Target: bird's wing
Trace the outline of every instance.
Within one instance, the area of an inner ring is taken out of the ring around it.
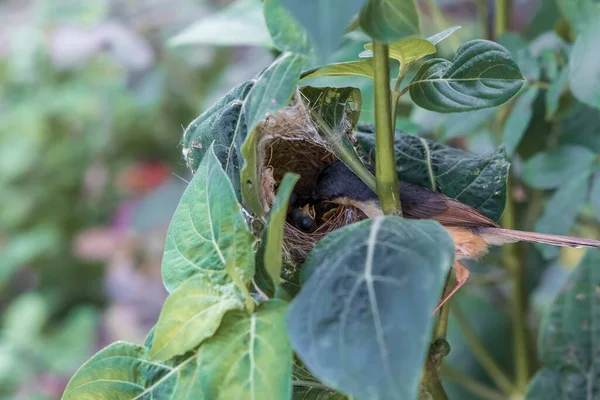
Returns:
[[[400,190],[400,198],[402,206],[403,215],[407,218],[420,219],[432,219],[437,221],[446,226],[469,227],[477,226],[498,227],[496,223],[483,215],[475,209],[456,200],[448,197],[438,192],[434,192],[428,189],[402,182]]]

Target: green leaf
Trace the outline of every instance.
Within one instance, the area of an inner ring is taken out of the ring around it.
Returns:
[[[571,176],[561,184],[545,206],[544,211],[541,217],[537,222],[535,228],[536,232],[564,235],[568,234],[571,228],[574,224],[580,208],[586,199],[588,183],[590,176],[590,170],[582,170]],[[551,245],[535,244],[545,259],[550,259],[559,255],[559,248]]]
[[[229,157],[239,157],[238,153],[229,155],[230,148],[234,142],[237,125],[240,121],[240,116],[244,100],[256,81],[247,81],[233,88],[220,100],[190,123],[184,132],[182,141],[184,158],[188,166],[193,172],[197,170],[199,165],[210,146],[214,143],[214,151],[221,163],[225,165]],[[227,172],[234,186],[239,190],[239,162],[237,158],[229,162]]]
[[[192,180],[183,195],[176,210],[167,233],[162,263],[162,275],[165,286],[169,292],[173,292],[177,286],[190,277],[199,274],[206,276],[215,282],[226,282],[226,274],[246,284],[250,282],[254,274],[253,236],[248,228],[232,186],[214,152],[210,147]],[[237,272],[233,273],[229,270],[233,269]]]
[[[484,40],[473,40],[464,44],[458,49],[453,62],[438,58],[430,60],[423,64],[408,87],[413,101],[418,105],[426,109],[445,113],[475,110],[500,105],[511,99],[520,89],[525,81],[516,63],[506,49],[497,43]]]
[[[550,87],[546,92],[545,102],[546,106],[545,120],[552,120],[558,110],[560,98],[564,91],[568,89],[569,81],[569,68],[563,68],[557,78],[551,83]]]
[[[191,277],[179,285],[173,293],[168,297],[163,306],[156,327],[149,358],[155,360],[167,360],[177,355],[181,355],[195,348],[204,340],[212,336],[220,325],[223,317],[227,311],[237,309],[242,310],[244,306],[244,298],[234,283],[229,279],[224,279],[220,282],[215,282],[207,276],[198,274]]]
[[[397,217],[379,217],[347,226],[332,232],[319,242],[305,262],[302,273],[303,287],[290,306],[287,319],[292,345],[308,369],[329,386],[359,399],[416,399],[421,370],[429,345],[429,335],[433,320],[432,311],[438,301],[449,269],[454,259],[454,246],[446,231],[437,222],[408,220]]]
[[[418,35],[420,32],[420,24],[419,15],[416,4],[414,0],[369,0],[366,6],[360,13],[360,24],[362,28],[372,39],[387,43],[393,42],[411,35]]]
[[[250,46],[273,47],[273,42],[266,26],[263,14],[261,0],[240,0],[194,23],[169,40],[169,45],[173,46],[190,45],[244,46]]]
[[[600,109],[600,55],[598,52],[598,39],[600,36],[600,10],[594,21],[590,22],[578,37],[574,45],[569,61],[569,78],[571,91],[578,100],[595,108]]]
[[[575,176],[580,175],[582,171],[586,171],[590,169],[595,159],[595,154],[584,147],[566,145],[568,146],[561,146],[548,152],[541,152],[527,160],[524,166],[523,173],[523,179],[529,186],[539,189],[551,189],[559,186],[570,180]]]
[[[282,265],[282,251],[283,245],[284,227],[287,216],[288,206],[288,201],[296,183],[299,180],[300,176],[296,174],[286,173],[279,185],[274,204],[269,214],[266,236],[266,244],[264,260],[266,271],[277,288],[281,280],[280,276]]]
[[[284,6],[288,8],[293,16],[303,25],[307,32],[309,38],[318,56],[322,59],[327,60],[338,47],[341,42],[344,31],[350,25],[351,19],[360,9],[366,0],[330,0],[326,1],[318,0],[305,0],[300,2],[296,0],[281,0]]]
[[[293,53],[306,54],[310,53],[310,48],[307,39],[305,30],[292,16],[288,10],[282,4],[282,0],[265,0],[263,7],[266,24],[275,45],[281,51],[288,51]]]
[[[297,181],[300,177],[296,174],[290,173],[286,173],[279,185],[275,201],[269,215],[266,227],[263,231],[260,245],[256,255],[256,260],[257,270],[254,280],[259,289],[270,298],[280,294],[279,289],[281,282],[282,256],[284,229],[287,216],[289,198]]]
[[[517,99],[509,116],[505,123],[503,133],[503,137],[502,141],[505,147],[508,156],[512,156],[521,140],[531,121],[533,114],[533,103],[537,97],[538,93],[538,88],[534,87],[528,87]]]
[[[240,175],[243,198],[253,212],[259,216],[265,214],[259,195],[258,186],[259,188],[257,157],[257,135],[256,128],[268,115],[277,111],[287,105],[295,92],[305,60],[305,56],[284,52],[260,76],[244,101],[242,108],[245,123],[238,123],[235,135],[245,139],[241,147],[241,154],[244,161]],[[234,149],[229,149],[231,156]]]
[[[118,400],[145,399],[168,400],[180,399],[184,400],[203,399],[202,393],[194,386],[195,374],[194,354],[182,360],[175,366],[147,361],[147,351],[145,347],[123,342],[116,342],[102,350],[80,367],[68,384],[61,400],[73,400],[107,398]],[[183,395],[180,387],[186,385],[187,396]]]
[[[238,311],[231,312],[226,315],[216,335],[205,341],[198,351],[198,367],[207,399],[215,400],[236,399],[287,399],[291,398],[292,358],[292,350],[288,339],[285,318],[287,303],[274,299],[260,304],[255,313],[249,314]]]
[[[434,54],[436,51],[435,45],[427,40],[419,38],[406,38],[393,43],[389,45],[389,57],[398,60],[401,65],[408,65],[415,61],[420,59],[430,54]],[[373,57],[372,48],[372,44],[365,44],[366,51],[360,53],[359,57]]]
[[[527,400],[556,398],[567,399],[593,399],[600,391],[600,373],[597,356],[600,352],[600,315],[597,311],[600,306],[600,275],[598,267],[600,263],[600,251],[588,250],[585,257],[566,283],[554,302],[549,313],[545,318],[541,326],[538,347],[541,360],[544,366],[536,375],[530,385],[527,396]]]
[[[256,135],[255,128],[267,115],[275,112],[288,104],[296,88],[305,59],[305,56],[284,52],[254,81],[245,82],[233,89],[216,104],[193,121],[185,131],[183,139],[183,153],[189,167],[193,170],[197,167],[208,148],[215,141],[215,151],[234,187],[237,194],[241,194],[245,202],[253,212],[260,216],[265,212],[259,199],[257,184]]]
[[[458,30],[461,29],[461,26],[453,26],[427,38],[427,40],[431,42],[432,44],[436,45],[451,35]]]
[[[337,63],[327,65],[308,71],[301,79],[305,79],[322,76],[364,76],[373,79],[374,75],[374,72],[372,64],[372,60],[362,60],[358,61],[354,61]]]
[[[504,150],[500,149],[490,155],[479,156],[435,142],[414,136],[404,134],[397,132],[394,143],[396,163],[399,179],[414,184],[435,189],[476,209],[495,221],[499,219],[504,209],[506,198],[506,182],[510,165],[506,158]],[[364,126],[359,126],[357,134],[358,144],[363,154],[371,155],[369,159],[374,161],[375,138],[373,132]]]

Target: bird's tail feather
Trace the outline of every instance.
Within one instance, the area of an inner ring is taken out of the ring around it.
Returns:
[[[478,227],[473,229],[485,239],[490,245],[500,245],[506,243],[510,243],[522,241],[547,244],[558,246],[577,248],[584,247],[600,248],[600,241],[596,240],[586,239],[567,236],[529,232],[507,229],[491,227]]]

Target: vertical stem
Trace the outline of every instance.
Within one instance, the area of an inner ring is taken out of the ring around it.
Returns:
[[[445,338],[447,330],[450,311],[450,299],[444,304],[442,305],[439,311],[439,316],[436,323],[435,332],[435,339]],[[444,296],[452,287],[453,283],[452,272],[452,267],[447,276],[443,294]]]
[[[496,40],[507,30],[509,17],[510,16],[511,0],[495,0],[495,38]]]
[[[511,395],[515,393],[515,388],[508,376],[504,372],[489,353],[475,332],[470,325],[465,315],[457,304],[452,305],[452,312],[459,327],[462,332],[471,351],[483,369],[490,377],[495,384],[499,388],[507,395]]]
[[[375,72],[374,80],[375,92],[376,163],[376,188],[383,212],[387,215],[401,215],[401,207],[399,199],[399,187],[396,169],[394,151],[394,130],[392,126],[391,93],[389,79],[390,74],[389,67],[389,49],[387,45],[378,41],[373,41],[373,64]]]
[[[512,321],[513,339],[513,355],[515,366],[515,372],[516,376],[515,383],[517,389],[522,395],[526,392],[529,375],[529,362],[527,344],[528,343],[526,317],[526,304],[524,275],[519,265],[516,244],[506,244],[502,246],[502,253],[505,267],[510,279],[512,282],[512,290],[510,300],[510,305]],[[515,229],[515,223],[514,208],[512,198],[510,194],[510,182],[507,182],[507,190],[508,194],[504,213],[502,217],[502,224],[505,229]]]

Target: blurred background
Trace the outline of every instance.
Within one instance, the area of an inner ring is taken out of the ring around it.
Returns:
[[[223,0],[0,0],[0,399],[58,399],[73,372],[96,351],[117,339],[140,343],[156,321],[166,294],[161,282],[160,267],[165,233],[173,212],[189,178],[179,145],[184,127],[233,86],[256,75],[276,57],[262,18],[260,0],[227,1]],[[554,1],[514,0],[509,22],[512,32],[499,40],[513,52],[527,76],[527,60],[536,59],[548,86],[559,76],[562,46],[574,38]],[[539,138],[553,132],[555,143],[574,143],[600,152],[600,121],[597,110],[575,101],[563,84],[556,99],[556,118],[545,118],[545,99],[534,102],[523,140],[513,161],[513,172],[518,175],[521,161],[539,150]],[[413,108],[405,95],[397,127],[481,154],[492,151],[500,142],[486,124],[498,108],[459,115],[442,115]],[[420,0],[424,37],[456,24],[463,28],[440,45],[441,56],[450,57],[462,42],[474,38],[493,38],[494,3],[484,0]],[[565,252],[549,263],[539,251],[527,255],[539,269],[532,268],[532,296],[539,307],[545,308],[583,252]],[[373,117],[372,84],[360,78],[320,78],[311,85],[360,86],[364,99],[361,120],[371,122]],[[366,38],[357,32],[349,35],[333,58],[336,62],[357,59]],[[596,231],[593,203],[582,220],[572,221],[575,232],[592,238]],[[511,193],[518,205],[528,201],[528,192],[518,185]],[[481,281],[503,278],[498,270],[482,267]],[[502,336],[507,324],[503,316],[489,329]],[[494,318],[493,312],[483,312],[482,318]],[[458,345],[451,355],[461,357]]]

